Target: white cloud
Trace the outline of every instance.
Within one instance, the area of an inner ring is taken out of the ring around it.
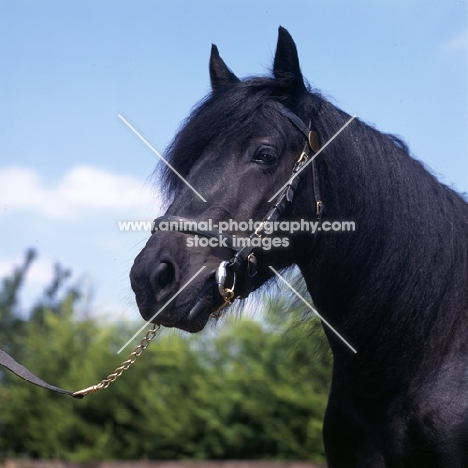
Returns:
[[[26,280],[20,292],[22,303],[30,306],[37,301],[43,293],[45,287],[49,285],[54,275],[54,265],[51,260],[44,258],[36,258],[32,263],[26,275]],[[10,258],[0,258],[0,280],[9,277],[13,274],[14,270],[24,264],[24,257],[18,257]]]
[[[30,168],[17,166],[11,166],[0,169],[0,213],[11,213],[18,210],[29,210],[47,218],[60,219],[78,218],[83,212],[93,210],[108,210],[123,212],[137,205],[154,206],[158,201],[155,192],[133,177],[114,173],[98,168],[90,166],[77,166],[72,168],[56,183],[48,186],[41,178],[39,173]]]
[[[2,278],[7,277],[11,275],[15,266],[19,266],[22,262],[19,258],[15,259],[1,259],[0,257],[0,278]]]
[[[442,53],[447,54],[453,54],[464,51],[468,53],[468,29],[467,29],[453,36],[441,44],[439,49]]]

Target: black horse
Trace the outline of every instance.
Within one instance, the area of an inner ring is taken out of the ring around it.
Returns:
[[[172,167],[163,174],[163,185],[171,202],[165,216],[155,221],[155,230],[132,267],[131,282],[142,317],[156,323],[193,332],[203,329],[212,314],[237,297],[244,297],[276,275],[277,271],[295,264],[299,267],[318,312],[356,350],[356,354],[329,326],[325,327],[334,358],[332,386],[323,431],[329,467],[468,467],[468,204],[462,197],[436,180],[419,162],[409,156],[407,146],[395,136],[384,134],[339,110],[303,81],[295,44],[287,31],[280,27],[272,77],[253,77],[241,81],[229,70],[213,45],[210,62],[211,93],[198,105],[178,133],[165,155]],[[314,220],[322,229],[284,233],[278,221]],[[329,227],[346,220],[355,223],[353,232],[325,230],[325,221]],[[225,235],[220,235],[219,221],[244,221]],[[240,248],[233,243],[241,237],[256,244]],[[252,223],[266,218],[276,230],[266,233],[265,224]],[[187,224],[189,220],[216,224],[207,227]],[[266,245],[276,237],[276,246]]]

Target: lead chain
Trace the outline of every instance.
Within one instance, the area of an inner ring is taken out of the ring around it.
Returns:
[[[223,314],[223,309],[232,304],[234,296],[234,292],[233,290],[228,288],[224,288],[225,295],[224,296],[224,301],[222,305],[215,312],[211,313],[211,317],[216,319],[217,321]]]
[[[118,367],[115,370],[99,383],[79,391],[72,393],[73,398],[82,398],[88,395],[109,387],[109,385],[119,378],[125,371],[131,367],[142,353],[146,350],[150,343],[156,335],[160,327],[160,325],[153,324],[153,326],[146,334],[139,344],[122,364]]]

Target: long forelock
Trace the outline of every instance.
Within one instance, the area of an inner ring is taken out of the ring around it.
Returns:
[[[209,145],[213,147],[220,146],[225,142],[232,139],[248,139],[257,126],[253,124],[260,114],[264,121],[278,128],[285,124],[278,113],[264,104],[272,100],[282,102],[282,97],[278,90],[276,80],[269,78],[250,78],[225,90],[210,94],[198,103],[184,122],[165,152],[165,158],[184,178]],[[160,180],[161,190],[166,200],[173,199],[183,185],[180,179],[169,167],[164,167],[160,174]]]

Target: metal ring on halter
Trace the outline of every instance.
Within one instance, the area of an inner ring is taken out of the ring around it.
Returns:
[[[234,291],[236,282],[236,273],[233,273],[233,282],[231,288],[226,288],[225,284],[227,277],[227,269],[228,261],[222,261],[217,269],[215,274],[215,278],[218,288],[219,293],[223,298],[227,298],[231,299],[233,298],[228,296],[230,296],[230,291],[234,295]]]

